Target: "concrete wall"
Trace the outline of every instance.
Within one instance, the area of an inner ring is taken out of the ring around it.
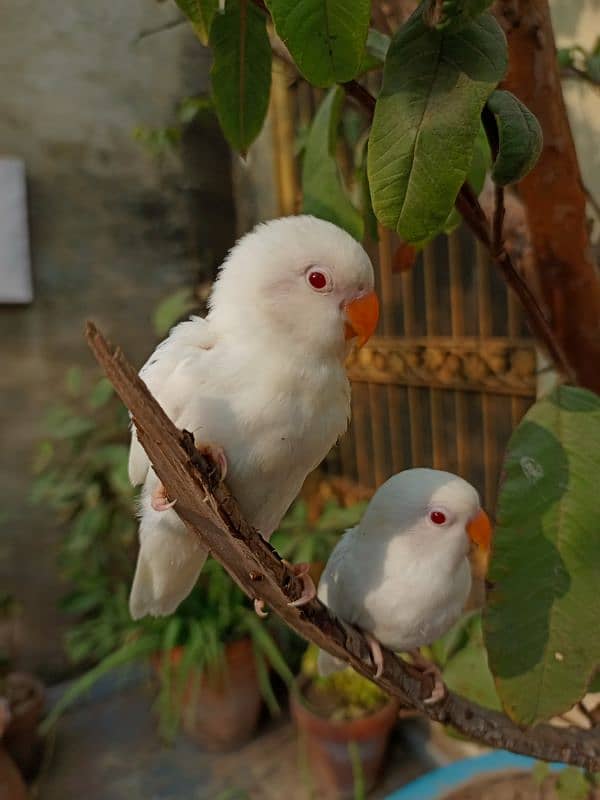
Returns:
[[[92,317],[139,365],[155,343],[150,321],[156,303],[172,290],[198,281],[199,251],[206,249],[212,260],[221,258],[224,239],[230,245],[233,234],[229,153],[212,125],[208,132],[199,125],[186,141],[186,150],[196,154],[185,173],[177,157],[158,163],[132,139],[134,127],[168,125],[179,99],[208,90],[208,55],[185,24],[134,43],[140,32],[178,17],[174,4],[152,0],[103,3],[92,0],[63,0],[58,5],[37,0],[2,0],[0,36],[0,153],[24,157],[28,171],[35,302],[29,307],[0,306],[0,421],[2,440],[0,462],[0,590],[12,590],[24,606],[29,642],[24,665],[38,667],[49,677],[64,669],[56,601],[61,592],[55,559],[60,532],[45,511],[31,509],[26,502],[31,458],[45,408],[54,401],[66,370],[72,363],[95,369],[82,338],[84,321]],[[203,230],[207,240],[189,239]]]

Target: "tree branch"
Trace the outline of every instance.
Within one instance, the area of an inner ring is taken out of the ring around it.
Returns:
[[[361,632],[333,617],[317,599],[299,610],[288,603],[300,595],[301,583],[288,569],[274,550],[243,518],[236,502],[223,484],[216,486],[205,461],[196,451],[191,434],[179,431],[167,417],[119,349],[113,350],[92,323],[88,323],[87,338],[91,349],[133,417],[139,440],[170,497],[178,498],[175,510],[194,536],[198,536],[241,588],[250,598],[262,598],[298,634],[352,665],[356,671],[377,683],[382,688],[435,721],[450,725],[464,735],[492,747],[499,747],[550,761],[561,761],[596,771],[600,769],[600,736],[576,728],[560,729],[541,724],[532,730],[522,730],[500,713],[483,708],[451,692],[437,705],[424,704],[432,689],[431,677],[422,675],[383,648],[384,670],[380,678],[374,680],[367,642]]]

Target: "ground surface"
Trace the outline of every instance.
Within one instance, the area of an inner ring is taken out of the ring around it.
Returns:
[[[225,754],[213,754],[200,750],[197,745],[182,736],[171,749],[161,746],[151,709],[152,693],[146,680],[142,678],[116,691],[97,691],[92,699],[78,707],[64,718],[57,732],[34,795],[41,800],[64,800],[84,797],[88,800],[282,800],[317,800],[319,795],[311,793],[309,777],[303,767],[294,730],[287,716],[276,722],[263,719],[257,737],[236,752]],[[426,770],[425,757],[416,754],[409,742],[418,723],[411,721],[400,724],[392,742],[387,770],[380,784],[369,797],[379,800]]]

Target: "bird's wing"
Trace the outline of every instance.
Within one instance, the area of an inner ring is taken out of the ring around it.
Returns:
[[[336,546],[330,556],[320,581],[318,595],[322,602],[329,607],[331,611],[347,622],[353,623],[357,596],[355,589],[359,578],[357,571],[360,567],[353,556],[352,540],[355,529],[351,529],[345,533]]]
[[[176,378],[177,368],[193,369],[195,373],[202,373],[203,352],[209,350],[214,346],[215,338],[208,321],[199,317],[194,317],[174,327],[169,336],[158,346],[140,371],[140,376],[169,418],[176,423],[182,404],[185,400],[181,392],[181,384]],[[129,477],[133,485],[144,483],[150,464],[149,459],[138,441],[135,428],[132,424],[129,460]],[[201,377],[196,384],[197,388],[201,382]]]

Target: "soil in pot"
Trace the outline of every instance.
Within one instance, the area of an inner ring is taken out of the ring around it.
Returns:
[[[191,671],[183,694],[182,725],[185,732],[206,749],[214,751],[226,751],[238,747],[252,736],[260,716],[262,701],[251,639],[241,639],[225,646],[224,661],[215,671],[208,670],[200,674]],[[180,648],[172,652],[172,663],[176,666],[183,656]]]
[[[6,751],[3,745],[0,742],[0,800],[27,800],[27,791],[19,770]]]
[[[475,779],[466,785],[441,796],[439,800],[560,800],[555,788],[557,775],[548,776],[541,784],[535,781],[530,772],[508,772]],[[600,790],[593,789],[586,800],[600,800]]]
[[[343,718],[340,701],[333,692],[325,693],[317,689],[310,682],[304,681],[299,683],[291,695],[291,711],[299,731],[308,764],[315,786],[322,795],[341,800],[354,797],[355,787],[360,782],[368,792],[376,782],[382,767],[389,736],[398,714],[398,703],[392,699],[385,699],[367,715]],[[344,712],[348,717],[348,708]]]
[[[31,674],[14,672],[8,674],[3,682],[3,691],[9,703],[12,718],[4,734],[3,744],[26,780],[31,780],[37,773],[42,757],[42,742],[37,730],[43,714],[45,703],[45,693],[43,685]]]

